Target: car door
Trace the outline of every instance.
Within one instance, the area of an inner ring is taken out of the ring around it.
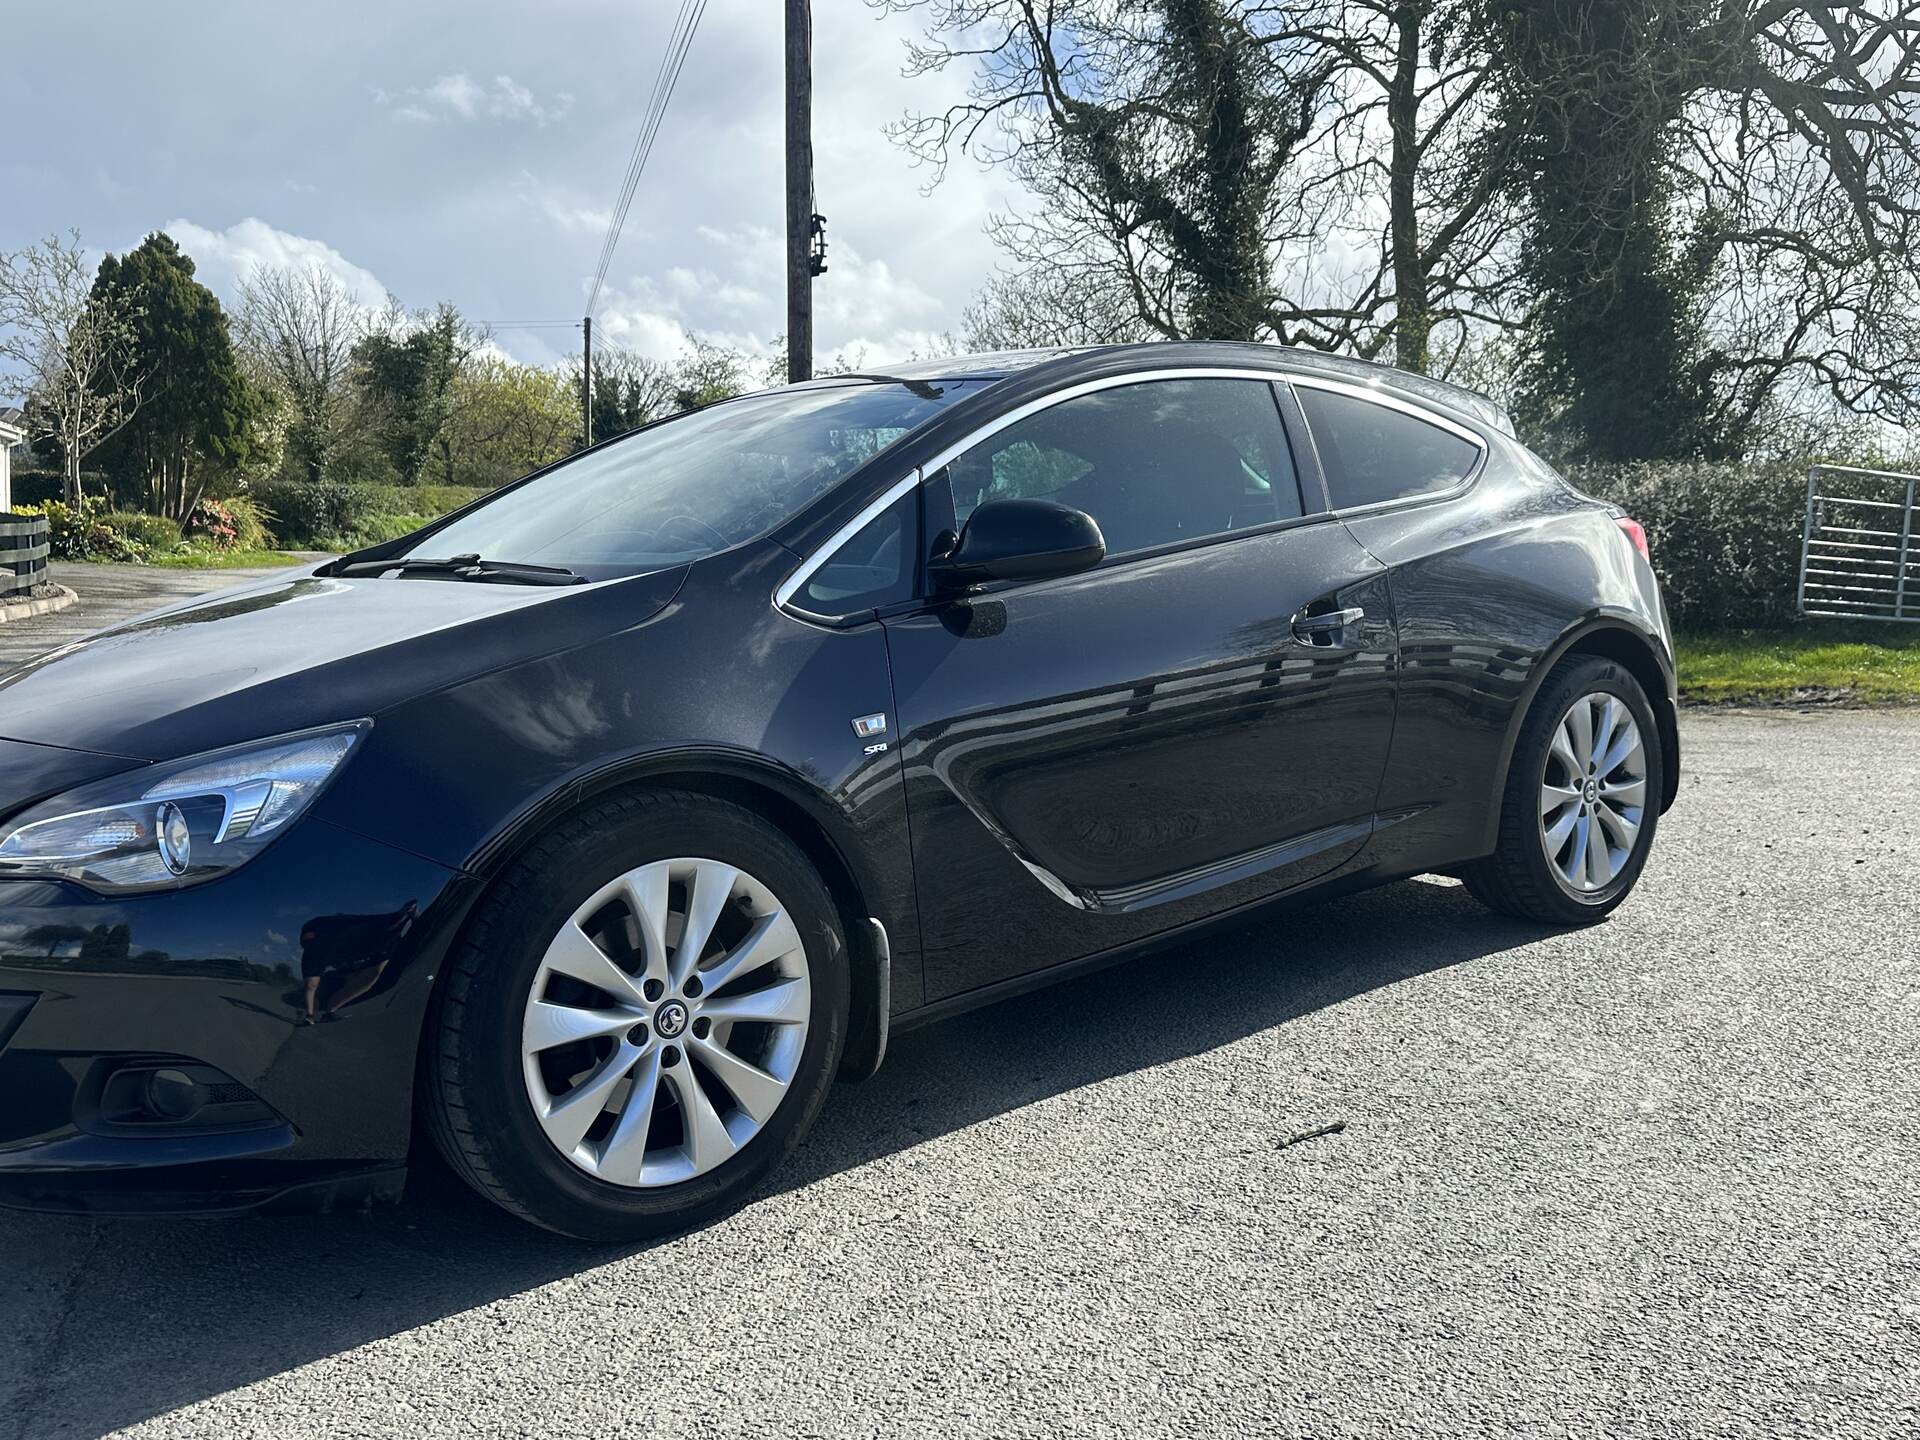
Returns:
[[[959,527],[978,504],[1001,497],[1044,496],[1092,514],[1107,539],[1107,560],[1081,575],[997,586],[886,616],[930,1001],[1092,954],[1283,891],[1340,867],[1367,840],[1394,714],[1394,639],[1381,567],[1301,489],[1274,388],[1264,378],[1212,374],[1096,382],[1017,410],[928,465],[926,533]]]

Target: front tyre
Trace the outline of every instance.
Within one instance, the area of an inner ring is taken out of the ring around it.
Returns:
[[[632,793],[602,801],[543,835],[488,892],[456,949],[429,1036],[424,1102],[430,1134],[458,1172],[480,1192],[527,1220],[581,1239],[627,1242],[703,1224],[737,1207],[796,1144],[820,1108],[840,1059],[849,1005],[845,945],[826,889],[801,852],[784,835],[736,805],[692,794]]]
[[[1652,707],[1635,677],[1615,661],[1575,654],[1557,664],[1538,692],[1515,747],[1501,804],[1498,849],[1462,872],[1467,886],[1484,904],[1503,913],[1555,925],[1589,924],[1610,914],[1632,892],[1652,844],[1658,819],[1664,760]]]

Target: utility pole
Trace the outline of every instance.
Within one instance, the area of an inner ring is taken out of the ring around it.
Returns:
[[[811,63],[810,0],[785,0],[787,304],[787,339],[789,384],[811,379],[813,339],[811,288],[813,270],[812,239],[814,230],[811,132]]]
[[[592,381],[591,370],[592,348],[592,323],[590,314],[583,318],[583,350],[582,391],[583,449],[593,444],[592,427]]]

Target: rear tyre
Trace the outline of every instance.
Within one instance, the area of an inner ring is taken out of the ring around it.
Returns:
[[[1636,883],[1655,837],[1665,762],[1651,705],[1635,677],[1618,663],[1596,656],[1574,655],[1556,665],[1538,692],[1516,743],[1501,804],[1498,845],[1493,854],[1466,867],[1461,875],[1471,893],[1495,911],[1552,925],[1582,925],[1604,918],[1623,902]]]
[[[849,982],[844,941],[827,890],[803,855],[784,835],[736,805],[686,793],[631,793],[599,802],[540,837],[486,895],[453,954],[429,1037],[423,1101],[428,1129],[457,1172],[485,1196],[531,1222],[580,1239],[616,1242],[643,1239],[707,1223],[740,1205],[799,1140],[824,1102],[845,1040]]]

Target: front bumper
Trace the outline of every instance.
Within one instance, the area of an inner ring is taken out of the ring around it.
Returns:
[[[473,878],[309,816],[253,861],[221,879],[187,890],[107,900],[58,881],[0,883],[0,1204],[73,1211],[228,1211],[269,1206],[293,1196],[323,1208],[393,1191],[410,1146],[414,1068],[434,975],[479,885]]]

